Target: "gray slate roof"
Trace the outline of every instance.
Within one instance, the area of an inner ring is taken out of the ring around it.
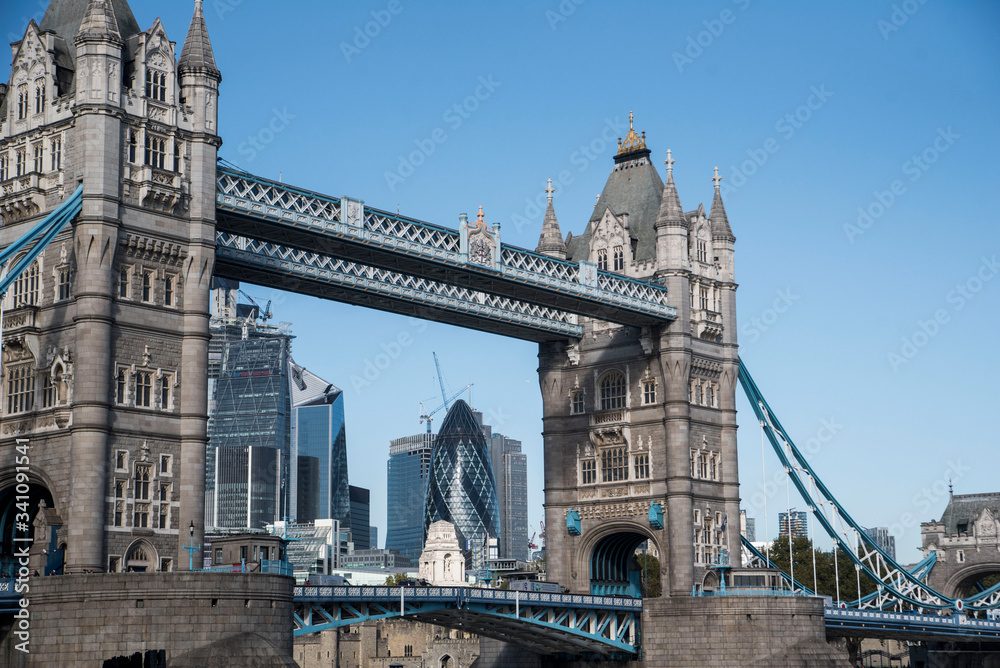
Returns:
[[[974,523],[980,516],[984,508],[989,508],[994,518],[1000,518],[1000,493],[953,495],[940,520],[945,525],[947,534],[958,534],[958,524],[968,524],[966,532],[971,534]]]
[[[634,260],[639,261],[655,258],[656,246],[655,224],[660,207],[664,182],[648,158],[649,150],[644,150],[636,153],[646,153],[646,160],[638,166],[612,171],[599,198],[584,234],[567,240],[569,259],[575,263],[588,258],[590,241],[594,227],[608,208],[615,214],[627,213],[630,232],[634,245]],[[616,156],[616,163],[629,159],[628,155]]]
[[[728,219],[722,200],[720,190],[716,188],[711,210],[709,218],[711,226],[713,238],[722,238],[731,240],[735,240]]]
[[[70,62],[75,62],[76,51],[74,40],[79,31],[87,10],[90,0],[52,0],[49,5],[39,25],[41,31],[50,31],[55,33],[65,40],[66,55],[70,57]],[[103,0],[110,4],[121,38],[125,41],[141,32],[127,0]]]
[[[180,68],[204,68],[212,71],[218,72],[202,9],[202,4],[199,0],[196,4],[194,14],[182,50],[179,62]]]
[[[559,254],[564,257],[567,249],[562,237],[552,202],[553,201],[549,200],[546,211],[540,236],[538,245],[535,250],[540,253],[547,254],[553,253]]]

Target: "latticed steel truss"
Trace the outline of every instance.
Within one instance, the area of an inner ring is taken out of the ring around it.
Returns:
[[[243,280],[350,303],[536,341],[582,337],[582,330],[575,315],[547,307],[371,266],[229,233],[217,232],[216,275]]]
[[[878,588],[874,594],[853,602],[851,606],[872,609],[882,609],[905,606],[921,610],[941,610],[945,609],[994,611],[1000,608],[1000,583],[965,600],[945,596],[921,580],[927,573],[922,569],[906,570],[885,553],[854,519],[846,511],[822,482],[781,425],[740,359],[739,368],[739,379],[762,428],[790,479],[806,503],[811,514],[842,551],[848,555],[859,572],[863,572],[875,582]]]
[[[677,311],[668,304],[666,286],[635,280],[600,270],[586,262],[574,264],[501,243],[497,261],[471,261],[468,252],[463,252],[462,232],[364,206],[362,201],[322,195],[219,166],[217,188],[217,228],[222,231],[293,248],[309,250],[370,267],[379,268],[559,310],[627,325],[650,326],[674,319]]]
[[[633,656],[639,651],[639,626],[642,610],[642,599],[513,591],[459,587],[383,587],[299,587],[295,589],[294,634],[298,636],[370,620],[400,617],[466,631],[517,645],[538,653],[591,654]]]

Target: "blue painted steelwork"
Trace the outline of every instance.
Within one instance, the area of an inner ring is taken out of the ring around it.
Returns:
[[[667,290],[662,284],[638,280],[599,270],[589,263],[575,264],[504,244],[495,249],[494,258],[481,264],[462,251],[461,232],[366,206],[358,200],[330,197],[220,166],[217,173],[217,229],[292,248],[307,249],[345,260],[519,300],[628,325],[641,326],[660,324],[676,318],[676,310],[668,304]]]
[[[658,503],[655,502],[650,505],[648,516],[651,527],[656,530],[662,530],[664,527],[663,519],[664,515],[663,507]]]
[[[824,616],[828,636],[843,636],[893,638],[904,640],[937,640],[960,639],[965,641],[974,640],[1000,640],[1000,621],[970,618],[963,614],[955,613],[949,616],[829,607],[824,608]]]
[[[744,565],[750,567],[759,567],[777,570],[781,578],[790,588],[790,593],[812,596],[814,592],[796,580],[794,580],[785,572],[773,564],[765,554],[760,552],[751,542],[741,535],[741,541],[742,547],[745,553],[744,560]]]
[[[850,558],[856,566],[880,585],[875,597],[859,600],[858,605],[874,608],[884,608],[894,604],[906,604],[920,610],[994,610],[1000,607],[1000,584],[964,600],[948,597],[935,590],[895,562],[864,530],[846,511],[822,482],[783,428],[749,374],[742,360],[739,360],[739,380],[764,431],[790,479],[808,505],[810,511],[826,532]],[[830,509],[832,517],[816,509],[821,506]]]
[[[639,647],[639,625],[642,609],[642,599],[513,591],[462,587],[295,587],[294,635],[299,636],[370,620],[398,617],[460,629],[520,645],[537,652],[568,654],[590,652],[607,655],[618,653],[635,656]]]
[[[590,567],[591,594],[609,596],[625,596],[642,597],[641,572],[638,563],[633,556],[637,548],[649,539],[646,535],[635,532],[622,532],[606,536],[598,541],[591,554]]]
[[[75,192],[43,220],[17,241],[0,253],[0,266],[12,257],[35,242],[28,252],[12,267],[5,278],[0,281],[0,295],[4,294],[10,286],[16,281],[18,277],[41,253],[70,220],[76,216],[82,209],[82,199],[83,187],[81,184]]]
[[[567,531],[570,535],[577,536],[581,535],[581,519],[578,511],[570,509],[567,513],[566,520]]]

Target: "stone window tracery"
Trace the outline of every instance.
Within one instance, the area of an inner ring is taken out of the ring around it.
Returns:
[[[33,306],[38,304],[40,280],[40,272],[39,261],[36,259],[17,277],[11,289],[11,304],[13,308],[18,308],[24,306]],[[20,258],[11,265],[14,266],[20,261]]]
[[[62,137],[57,137],[52,139],[50,144],[51,152],[51,171],[56,171],[61,169],[62,143]]]
[[[606,248],[602,248],[597,250],[597,261],[598,269],[604,271],[608,270],[608,253]]]
[[[152,135],[147,135],[145,139],[145,164],[160,169],[164,169],[166,150],[166,142],[163,138]]]
[[[619,245],[614,247],[613,261],[614,263],[614,271],[620,271],[624,270],[624,252],[622,246]]]
[[[649,453],[642,453],[634,456],[634,467],[635,479],[639,480],[644,479],[650,478]]]
[[[628,480],[628,461],[627,448],[623,446],[618,447],[608,448],[601,451],[601,460],[602,482],[613,482]]]
[[[155,100],[163,102],[166,101],[166,88],[167,78],[165,73],[151,68],[146,69],[146,83],[145,87],[146,97]]]
[[[581,461],[581,470],[582,484],[593,484],[597,482],[597,460],[589,459]]]
[[[571,414],[581,414],[585,412],[585,398],[582,390],[574,390],[571,394]]]
[[[10,415],[31,411],[33,406],[35,387],[35,379],[33,365],[29,363],[10,366],[6,369],[7,380],[6,395],[6,413]]]
[[[43,113],[44,109],[46,95],[45,94],[45,89],[44,80],[40,79],[35,83],[35,106],[34,113],[39,114]]]
[[[620,409],[624,408],[626,403],[626,384],[624,375],[616,371],[609,371],[600,379],[600,405],[602,411]]]

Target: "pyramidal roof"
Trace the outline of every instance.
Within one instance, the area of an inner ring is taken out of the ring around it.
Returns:
[[[553,192],[551,179],[549,179],[546,191],[548,195],[548,202],[536,252],[554,256],[564,259],[567,251],[566,244],[564,243],[553,206]]]
[[[731,241],[735,240],[728,219],[721,196],[719,182],[721,179],[718,174],[718,169],[716,166],[714,179],[715,183],[715,193],[709,217],[713,238],[723,238]]]
[[[39,26],[41,32],[53,32],[65,40],[68,54],[71,58],[75,58],[76,51],[74,41],[82,26],[92,0],[51,0]],[[91,17],[91,21],[103,17],[103,21],[109,22],[113,20],[121,39],[125,42],[131,37],[142,32],[126,0],[101,0],[96,4],[107,6],[107,10],[100,6],[94,8],[98,11],[96,17]],[[111,17],[105,17],[105,11],[110,11]]]
[[[980,517],[984,509],[988,509],[994,518],[1000,518],[1000,493],[984,493],[978,494],[952,495],[940,521],[945,525],[948,534],[958,534],[960,525],[965,525],[964,531],[971,534],[973,525]]]
[[[293,359],[289,358],[289,366],[291,386],[291,405],[294,407],[331,404],[342,394],[342,390],[301,366],[297,365]]]
[[[667,174],[667,179],[664,185],[660,208],[657,218],[657,222],[678,223],[685,223],[685,219],[684,212],[680,202],[679,197],[672,175],[672,166],[674,161],[671,156],[671,152],[668,148],[666,164],[668,165]]]
[[[202,0],[196,0],[194,13],[182,50],[179,62],[180,68],[204,68],[214,72],[218,72],[202,8]]]
[[[629,213],[628,224],[634,247],[634,258],[638,261],[654,258],[656,253],[655,223],[659,214],[664,185],[660,176],[650,159],[651,152],[646,146],[644,133],[640,136],[630,127],[629,135],[620,145],[619,151],[614,160],[614,166],[595,207],[587,228],[582,235],[573,237],[567,241],[569,259],[575,262],[588,258],[593,228],[608,209],[614,214]]]

